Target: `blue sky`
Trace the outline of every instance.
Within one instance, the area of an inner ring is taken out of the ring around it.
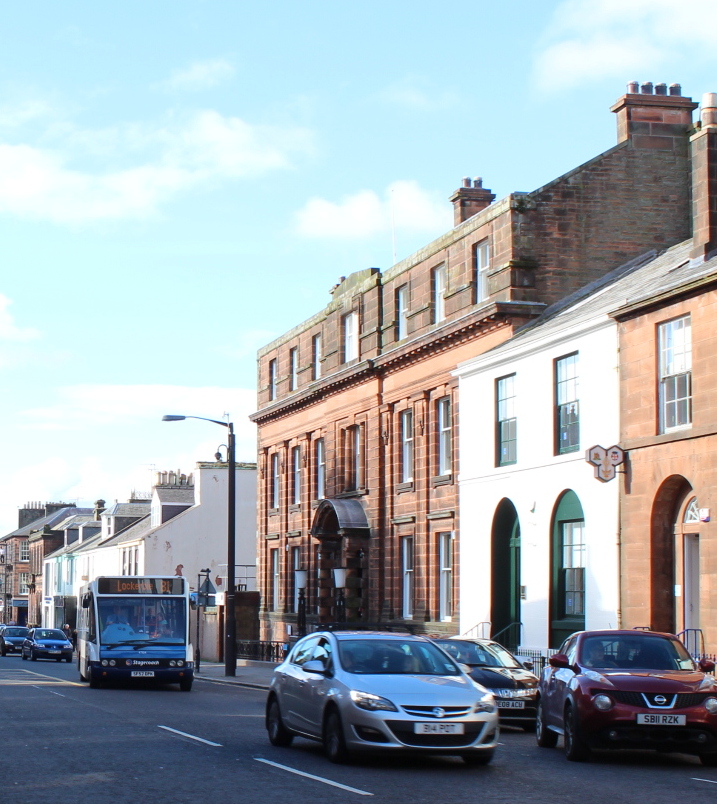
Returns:
[[[190,471],[197,460],[211,459],[225,433],[203,422],[160,423],[164,412],[221,418],[226,411],[237,424],[240,458],[254,460],[255,432],[246,417],[255,407],[256,348],[324,307],[338,277],[368,267],[389,268],[396,258],[403,258],[451,226],[450,196],[465,175],[480,176],[499,198],[514,190],[530,191],[615,144],[615,120],[608,110],[630,80],[681,83],[687,96],[717,90],[717,52],[711,39],[717,20],[716,4],[700,0],[567,0],[551,2],[468,3],[450,13],[436,2],[389,0],[342,4],[323,2],[197,2],[46,3],[8,4],[0,26],[0,363],[4,392],[0,397],[0,533],[15,528],[17,508],[29,500],[124,500],[133,489],[149,490],[152,468]]]

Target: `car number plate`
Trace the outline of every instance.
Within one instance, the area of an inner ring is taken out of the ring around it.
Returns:
[[[464,734],[464,723],[414,723],[414,733],[419,734]]]
[[[154,677],[155,674],[154,671],[131,671],[131,677]]]
[[[667,725],[686,726],[686,715],[662,714],[637,714],[637,723],[645,725]]]
[[[48,652],[51,654],[60,654],[61,652],[60,650],[50,649]]]
[[[497,703],[498,708],[514,709],[521,709],[525,708],[525,701],[507,700],[499,700],[495,703]]]

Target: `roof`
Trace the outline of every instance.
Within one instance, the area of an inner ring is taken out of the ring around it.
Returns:
[[[77,515],[90,515],[90,519],[94,509],[86,508],[67,507],[59,510],[51,514],[36,519],[24,526],[0,538],[0,542],[6,540],[12,537],[26,536],[35,531],[40,530],[47,526],[54,528],[57,524],[62,522],[72,516]]]
[[[480,365],[495,363],[512,353],[551,338],[559,338],[563,331],[572,332],[581,324],[597,320],[610,323],[611,317],[643,305],[661,294],[670,294],[689,285],[712,280],[717,281],[717,257],[705,262],[691,261],[689,256],[693,243],[689,239],[659,254],[652,250],[619,267],[547,308],[540,316],[517,330],[513,337],[490,350],[459,365],[458,374]]]
[[[195,497],[194,491],[194,487],[174,488],[165,488],[157,487],[154,491],[161,503],[179,503],[193,505]]]
[[[149,500],[143,500],[138,502],[126,503],[115,503],[106,509],[102,514],[103,517],[122,517],[143,516],[150,511],[151,504]]]

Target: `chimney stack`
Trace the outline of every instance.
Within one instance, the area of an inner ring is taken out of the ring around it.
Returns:
[[[698,106],[688,97],[681,97],[681,85],[660,83],[654,86],[651,82],[640,83],[632,80],[627,86],[627,92],[610,109],[617,115],[618,143],[629,141],[634,148],[646,148],[687,153],[687,134],[692,125],[692,111]]]
[[[101,513],[105,510],[105,500],[99,498],[95,503],[93,513],[93,519],[99,522]]]
[[[454,208],[454,226],[458,225],[487,207],[494,201],[495,195],[488,189],[483,188],[483,178],[477,177],[471,181],[470,177],[465,177],[461,186],[450,198]]]
[[[717,93],[706,93],[702,99],[700,119],[696,133],[691,137],[692,185],[693,248],[690,255],[693,260],[709,259],[717,253]]]

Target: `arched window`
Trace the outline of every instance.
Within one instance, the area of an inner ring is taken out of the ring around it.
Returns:
[[[567,636],[574,632],[585,629],[586,597],[585,581],[586,569],[586,561],[585,524],[583,511],[578,497],[572,490],[568,490],[561,497],[556,507],[553,521],[552,550],[551,617],[551,647],[558,647]]]

